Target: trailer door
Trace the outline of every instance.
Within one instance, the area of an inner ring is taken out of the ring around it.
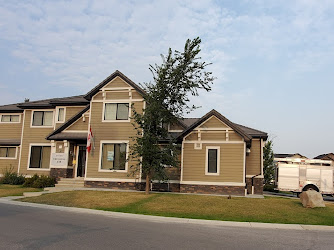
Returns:
[[[333,170],[329,169],[322,169],[321,172],[321,191],[325,193],[332,193],[333,191]]]
[[[278,189],[281,190],[285,190],[290,191],[299,189],[299,165],[289,164],[285,164],[279,163],[278,166],[279,170],[278,175]]]

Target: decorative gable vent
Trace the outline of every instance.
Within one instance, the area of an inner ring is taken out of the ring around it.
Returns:
[[[198,142],[196,143],[194,143],[194,149],[202,149],[202,143]]]

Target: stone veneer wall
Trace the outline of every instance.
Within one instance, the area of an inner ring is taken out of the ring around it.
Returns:
[[[73,169],[69,168],[51,168],[50,171],[50,177],[53,177],[57,179],[58,181],[61,178],[73,178]]]
[[[169,183],[169,187],[167,183],[152,183],[152,191],[169,192],[193,193],[206,194],[231,195],[245,196],[245,187],[241,186],[229,186],[207,185],[193,185],[173,183]],[[85,187],[96,188],[106,188],[124,190],[136,190],[145,191],[145,182],[138,183],[130,182],[119,182],[97,181],[85,181]]]
[[[180,187],[180,192],[183,193],[190,193],[209,194],[228,195],[232,195],[245,196],[245,187],[243,186],[228,186],[208,185],[197,185],[181,184]]]
[[[254,187],[254,194],[263,195],[263,178],[254,178],[254,183],[253,181]],[[249,194],[253,193],[252,192],[252,178],[246,178],[247,192]]]

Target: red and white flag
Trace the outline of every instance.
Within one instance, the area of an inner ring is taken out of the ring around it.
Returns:
[[[90,126],[90,129],[88,133],[87,142],[87,150],[89,154],[91,151],[93,145],[93,149],[94,147],[94,139],[93,134]]]

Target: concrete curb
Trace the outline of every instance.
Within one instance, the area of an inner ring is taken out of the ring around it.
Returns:
[[[6,204],[40,208],[47,209],[51,209],[60,211],[98,215],[104,216],[112,218],[120,218],[140,220],[151,221],[151,222],[160,223],[193,224],[207,226],[230,227],[256,228],[269,229],[291,230],[314,231],[329,231],[334,232],[334,226],[311,225],[289,224],[264,223],[252,222],[217,221],[213,220],[192,219],[180,218],[158,216],[135,214],[116,212],[103,211],[84,208],[66,207],[33,203],[23,202],[13,200],[15,199],[24,198],[24,196],[16,196],[14,197],[6,197],[0,198],[0,203]]]

